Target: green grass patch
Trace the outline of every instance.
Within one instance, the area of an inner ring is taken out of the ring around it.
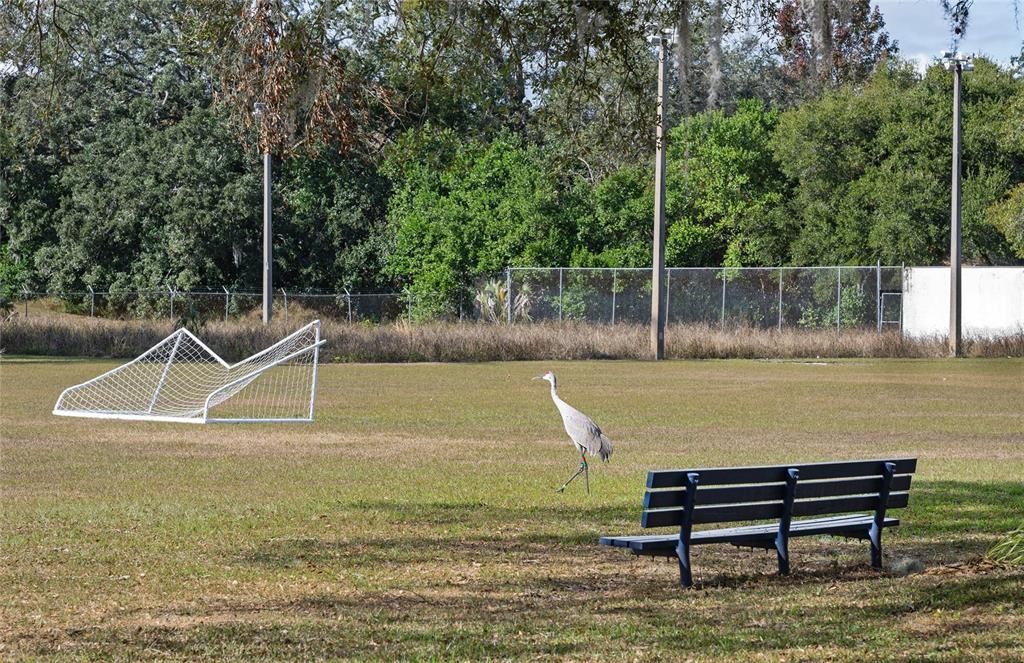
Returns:
[[[94,660],[485,660],[489,659],[650,660],[1010,660],[1024,650],[1024,569],[987,562],[984,553],[1024,520],[1024,360],[928,360],[587,362],[381,365],[335,364],[322,367],[315,425],[210,427],[67,419],[49,414],[60,390],[115,366],[116,362],[26,362],[0,362],[0,491],[0,658]],[[909,557],[922,561],[925,571],[905,577],[869,568],[867,544],[820,536],[792,542],[792,576],[776,576],[774,555],[722,546],[700,546],[693,555],[698,590],[681,591],[675,563],[637,558],[595,545],[598,535],[639,532],[639,509],[647,469],[794,462],[905,455],[920,458],[909,507],[898,514],[904,525],[882,537],[887,565]],[[578,462],[543,383],[529,380],[548,367],[557,373],[562,397],[595,418],[617,445],[610,463],[591,463],[592,496],[574,483],[564,495],[553,492]]]

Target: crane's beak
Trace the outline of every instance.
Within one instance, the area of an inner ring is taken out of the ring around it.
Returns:
[[[539,380],[544,379],[543,376],[536,376],[530,379],[534,380]]]

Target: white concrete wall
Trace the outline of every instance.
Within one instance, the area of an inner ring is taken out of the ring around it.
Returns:
[[[1024,332],[1024,267],[963,267],[961,271],[962,337],[995,337]],[[911,337],[948,336],[950,301],[950,269],[946,267],[911,267],[904,270],[902,303],[904,334]]]

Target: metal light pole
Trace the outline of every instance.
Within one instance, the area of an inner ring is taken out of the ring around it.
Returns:
[[[651,353],[656,361],[664,358],[666,315],[666,296],[664,280],[665,267],[664,262],[665,240],[665,172],[666,164],[664,135],[666,122],[665,94],[667,49],[671,42],[671,30],[663,30],[658,34],[650,37],[650,42],[658,44],[658,78],[657,101],[654,223],[652,261],[651,347]]]
[[[264,151],[263,156],[264,186],[263,215],[263,299],[262,317],[264,325],[269,324],[272,317],[272,279],[272,159],[269,151]],[[266,106],[262,103],[255,103],[254,108],[254,113],[258,121],[262,121]]]
[[[946,52],[942,54],[944,67],[953,73],[953,138],[950,263],[950,319],[948,339],[950,357],[958,357],[961,353],[962,334],[961,239],[961,75],[963,71],[973,70],[973,56],[965,56],[961,53],[953,54]]]

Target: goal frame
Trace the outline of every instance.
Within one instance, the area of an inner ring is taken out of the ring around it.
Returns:
[[[64,389],[57,400],[52,413],[57,416],[86,418],[197,424],[220,423],[309,423],[314,421],[320,347],[327,343],[320,335],[320,320],[315,320],[265,349],[233,364],[227,363],[207,345],[186,328],[180,328],[134,359],[101,374],[87,381]],[[131,413],[114,410],[100,411],[76,409],[62,409],[62,403],[67,395],[98,382],[109,376],[122,372],[142,361],[154,349],[176,338],[175,347],[168,359],[150,402],[150,413],[164,385],[178,345],[185,336],[209,354],[220,366],[229,371],[270,353],[310,330],[314,330],[313,342],[265,366],[258,367],[214,389],[206,396],[200,416],[177,416]],[[210,408],[230,400],[237,392],[211,405],[212,401],[220,394],[240,384],[253,382],[263,374],[296,358],[312,352],[309,403],[307,417],[210,417]]]

